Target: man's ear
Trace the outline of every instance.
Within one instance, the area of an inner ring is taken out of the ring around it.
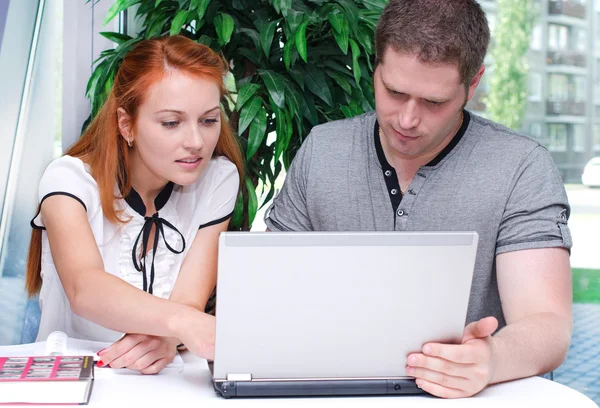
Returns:
[[[125,110],[124,108],[120,107],[117,110],[118,126],[121,136],[125,138],[129,142],[133,142],[132,122],[131,117]]]
[[[468,100],[470,101],[472,98],[474,94],[477,87],[478,86],[485,71],[485,67],[483,64],[479,69],[478,71],[471,81],[469,85],[468,92]]]

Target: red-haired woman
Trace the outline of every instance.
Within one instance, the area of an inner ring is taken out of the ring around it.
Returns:
[[[195,354],[212,360],[214,352],[214,317],[203,312],[215,285],[218,234],[226,230],[235,205],[243,163],[238,144],[220,108],[220,102],[225,90],[223,79],[228,69],[226,62],[209,48],[180,36],[141,41],[127,54],[114,79],[114,84],[106,102],[81,138],[61,157],[48,166],[39,185],[40,211],[32,222],[33,230],[27,268],[27,288],[30,295],[40,291],[41,321],[37,340],[42,340],[55,329],[73,338],[117,342],[100,353],[103,364],[116,368],[126,367],[146,373],[156,373],[173,360],[178,343],[183,343]]]

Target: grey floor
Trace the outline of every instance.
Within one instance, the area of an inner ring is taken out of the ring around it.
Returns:
[[[573,304],[574,327],[572,341],[566,360],[554,373],[554,380],[584,393],[600,405],[600,305],[584,304]],[[26,301],[23,291],[23,280],[18,278],[5,278],[0,278],[0,345],[15,344],[20,343]]]

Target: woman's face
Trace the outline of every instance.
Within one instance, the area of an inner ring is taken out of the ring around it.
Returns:
[[[210,80],[174,70],[164,75],[162,79],[151,86],[144,102],[139,108],[135,125],[131,133],[131,118],[119,107],[119,126],[123,137],[132,141],[131,162],[132,182],[148,184],[148,188],[165,184],[170,181],[180,185],[188,185],[197,181],[205,169],[212,156],[219,137],[221,128],[220,117],[220,91],[218,85]]]

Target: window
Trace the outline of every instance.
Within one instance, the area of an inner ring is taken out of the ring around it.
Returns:
[[[542,49],[543,48],[542,33],[542,25],[538,24],[536,24],[533,29],[531,37],[531,43],[530,48],[533,50],[538,51]]]
[[[541,123],[537,122],[531,122],[529,128],[530,136],[534,138],[539,139],[542,137],[542,127]]]
[[[573,125],[573,151],[576,152],[581,153],[585,152],[586,143],[585,126],[578,124]]]
[[[542,74],[536,72],[532,72],[529,76],[529,101],[541,101],[542,97],[542,91],[543,83],[542,85],[543,79]]]
[[[569,91],[568,76],[561,74],[550,74],[548,77],[549,89],[548,96],[549,100],[556,101],[561,101],[569,99]]]
[[[566,26],[553,24],[549,24],[548,29],[548,48],[552,50],[563,50],[568,48],[568,29]]]
[[[587,93],[586,78],[582,76],[574,76],[573,79],[574,86],[573,87],[573,93],[572,98],[576,101],[585,101],[587,98]]]
[[[561,152],[565,152],[567,149],[567,124],[548,124],[548,144],[547,146],[550,151]]]
[[[592,140],[593,150],[596,152],[600,152],[600,125],[594,125],[593,127],[593,131]]]
[[[585,29],[578,28],[574,28],[573,35],[573,49],[574,49],[578,51],[585,52],[587,49],[587,33]]]

